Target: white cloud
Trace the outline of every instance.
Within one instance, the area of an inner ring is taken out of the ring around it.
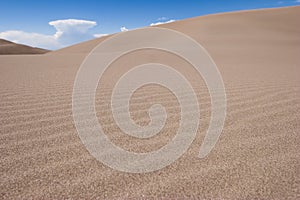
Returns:
[[[81,20],[75,19],[68,19],[64,20],[58,20],[49,22],[49,26],[50,25],[54,26],[57,30],[57,31],[61,31],[66,32],[72,30],[76,30],[79,32],[86,32],[88,29],[97,25],[98,24],[94,21]]]
[[[168,21],[163,21],[165,22],[160,21],[155,23],[151,23],[150,26],[154,26],[168,23],[174,22],[176,20],[170,20]]]
[[[56,30],[55,34],[51,35],[42,34],[36,33],[31,33],[17,30],[13,30],[2,32],[0,32],[0,38],[6,39],[15,42],[32,46],[44,48],[49,49],[55,49],[60,48],[80,42],[86,40],[90,39],[94,37],[94,36],[88,33],[89,29],[97,25],[97,23],[93,21],[82,20],[74,19],[67,19],[65,20],[58,20],[49,22],[49,25],[53,26]]]
[[[103,37],[109,35],[107,34],[94,34],[93,36],[97,38]]]
[[[299,3],[300,3],[300,0],[297,0],[294,2]]]
[[[128,29],[127,28],[123,26],[122,28],[121,26],[120,30],[123,32],[128,31]]]

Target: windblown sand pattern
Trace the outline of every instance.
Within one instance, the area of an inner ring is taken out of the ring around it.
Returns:
[[[300,194],[300,156],[299,152],[300,112],[300,22],[300,7],[249,11],[205,16],[163,25],[162,26],[183,32],[196,40],[206,48],[218,66],[223,78],[227,95],[227,116],[221,137],[212,152],[204,159],[198,159],[199,148],[207,130],[210,118],[210,97],[202,77],[197,77],[189,64],[174,55],[153,50],[143,50],[131,53],[113,63],[99,84],[97,92],[96,107],[98,118],[110,139],[116,144],[129,151],[145,152],[157,149],[166,144],[176,133],[180,116],[180,108],[175,96],[167,89],[156,85],[147,85],[136,91],[132,97],[130,110],[133,118],[140,126],[149,124],[148,108],[154,103],[160,103],[165,106],[168,116],[166,125],[159,134],[149,139],[137,139],[122,133],[113,119],[110,106],[110,96],[112,88],[118,78],[132,66],[144,61],[155,62],[163,62],[177,69],[186,76],[196,90],[199,101],[201,117],[197,137],[187,152],[173,164],[159,171],[145,174],[134,174],[122,173],[111,169],[94,159],[82,144],[77,134],[72,115],[72,90],[77,70],[88,52],[105,38],[101,38],[42,55],[20,55],[0,56],[0,147],[1,151],[0,162],[0,199],[83,198],[87,199],[96,198],[171,198],[274,199],[298,199]]]

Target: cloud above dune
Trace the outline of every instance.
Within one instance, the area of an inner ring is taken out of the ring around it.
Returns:
[[[123,26],[123,27],[120,28],[121,32],[124,32],[129,30],[127,28]]]
[[[174,22],[176,20],[169,20],[167,21],[160,21],[153,23],[150,24],[150,26],[154,26],[168,23]]]
[[[58,41],[60,43],[65,45],[69,45],[78,42],[86,40],[92,38],[92,35],[88,33],[88,30],[98,24],[94,21],[92,21],[73,19],[68,19],[66,20],[58,20],[49,22],[49,25],[52,25],[56,30],[56,34],[55,32],[54,36]]]
[[[35,33],[26,32],[18,30],[12,30],[0,32],[0,38],[6,39],[14,42],[28,45],[38,47],[49,49],[56,49],[94,38],[95,36],[89,33],[90,29],[98,24],[94,21],[83,20],[75,19],[67,19],[63,20],[49,21],[49,25],[53,26],[57,31],[52,35],[50,35]]]
[[[107,34],[95,34],[93,35],[96,39],[97,38],[103,37],[109,35]]]

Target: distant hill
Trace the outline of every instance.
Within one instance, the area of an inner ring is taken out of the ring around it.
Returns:
[[[25,45],[15,43],[2,39],[0,39],[0,55],[5,55],[22,54],[43,54],[49,52],[49,50],[47,50],[39,48],[32,47]]]

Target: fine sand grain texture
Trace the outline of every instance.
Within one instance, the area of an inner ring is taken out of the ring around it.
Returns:
[[[179,124],[180,108],[175,96],[167,89],[156,85],[148,85],[137,90],[130,101],[130,109],[132,117],[139,125],[149,124],[148,108],[154,103],[160,103],[165,106],[168,116],[166,124],[161,133],[149,139],[137,139],[122,133],[114,121],[110,108],[110,96],[112,87],[121,75],[135,65],[145,62],[160,62],[176,68],[190,80],[198,95],[201,115],[197,137],[184,155],[170,166],[155,172],[144,174],[133,174],[118,172],[102,164],[92,157],[81,142],[76,131],[72,115],[72,91],[75,77],[81,63],[90,50],[107,37],[100,38],[42,55],[0,55],[0,62],[0,199],[56,199],[71,198],[98,199],[158,198],[245,199],[300,199],[300,136],[300,7],[237,12],[205,16],[179,21],[161,26],[185,33],[204,46],[217,64],[224,81],[227,95],[227,115],[224,128],[218,143],[210,154],[204,159],[197,159],[198,152],[208,127],[210,118],[210,97],[203,80],[195,74],[191,67],[186,61],[166,52],[148,49],[129,53],[112,64],[99,84],[96,97],[96,109],[98,118],[109,138],[116,144],[127,150],[139,152],[153,151],[168,143],[175,134]],[[161,38],[151,38],[159,42]]]

